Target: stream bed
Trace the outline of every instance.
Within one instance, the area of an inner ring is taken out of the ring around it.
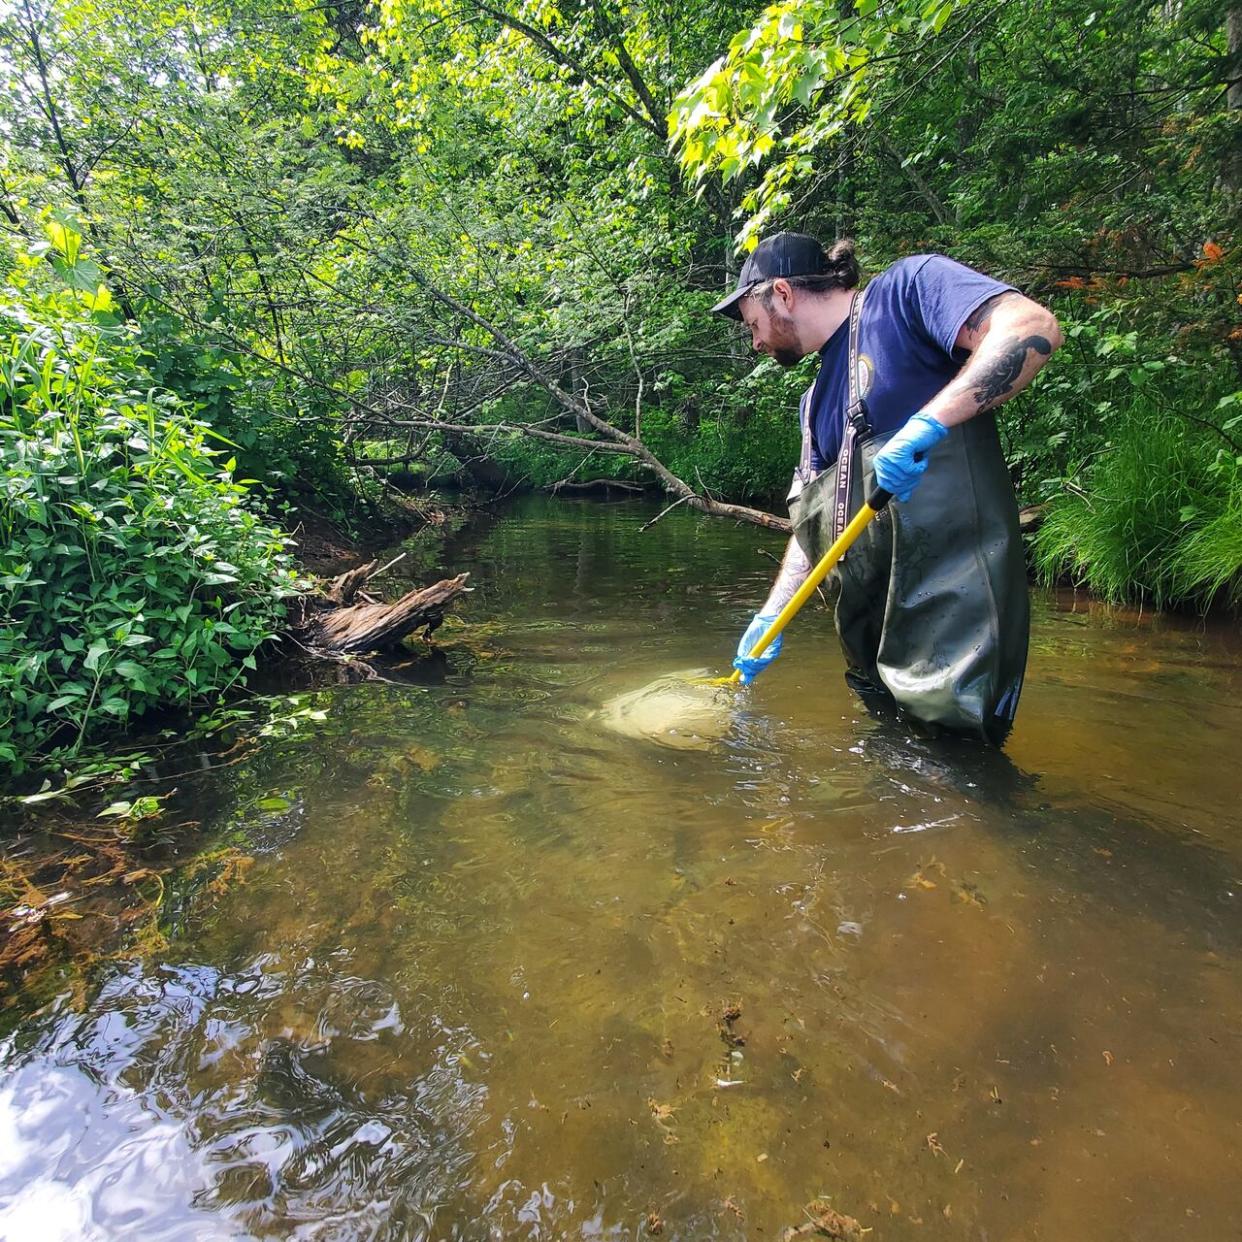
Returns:
[[[605,728],[600,706],[674,669],[727,667],[739,634],[765,593],[782,546],[771,534],[675,511],[644,533],[651,505],[524,500],[452,544],[446,571],[470,570],[475,589],[440,633],[441,655],[396,662],[385,679],[315,688],[317,718],[194,785],[200,832],[245,843],[245,874],[228,886],[169,881],[158,943],[100,965],[88,990],[31,1007],[0,1043],[0,1238],[51,1239],[779,1239],[817,1198],[872,1230],[868,1239],[1212,1240],[1242,1237],[1242,650],[1236,626],[1105,608],[1062,593],[1037,593],[1028,688],[1006,751],[930,741],[868,714],[848,690],[827,611],[811,609],[790,627],[783,654],[704,747],[658,746]]]

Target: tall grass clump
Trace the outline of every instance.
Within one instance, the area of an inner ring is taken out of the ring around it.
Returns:
[[[1068,575],[1111,601],[1147,601],[1159,607],[1188,602],[1203,607],[1223,599],[1235,605],[1242,601],[1242,457],[1227,447],[1229,423],[1217,430],[1168,412],[1145,410],[1135,406],[1118,419],[1111,442],[1052,503],[1034,542],[1035,564],[1045,581]]]
[[[1201,522],[1181,541],[1174,564],[1174,587],[1178,597],[1210,600],[1223,597],[1234,609],[1242,605],[1242,474],[1235,458],[1232,473],[1233,479],[1224,507]]]
[[[10,269],[0,296],[0,675],[0,759],[13,773],[71,759],[84,744],[151,711],[217,697],[256,666],[255,651],[277,628],[294,578],[282,535],[253,510],[213,435],[174,394],[155,388],[141,365],[137,329],[116,317],[99,268],[79,254],[80,237],[53,223],[51,245],[8,255]]]

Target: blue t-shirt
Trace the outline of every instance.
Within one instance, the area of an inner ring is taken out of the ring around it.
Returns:
[[[954,342],[967,317],[985,301],[1012,288],[942,255],[915,255],[898,261],[867,284],[859,329],[859,394],[865,402],[869,424],[875,434],[887,434],[904,424],[956,375],[965,359],[955,351]],[[848,402],[848,318],[822,347],[820,369],[812,391],[810,409],[812,439],[811,468],[817,473],[836,460],[841,445],[844,417]]]

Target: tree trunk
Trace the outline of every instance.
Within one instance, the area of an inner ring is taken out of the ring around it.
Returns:
[[[582,356],[580,347],[572,346],[566,352],[566,367],[568,379],[568,391],[576,396],[580,396],[584,393],[585,387],[581,376]],[[592,429],[581,414],[575,413],[575,425],[578,433],[587,433]]]

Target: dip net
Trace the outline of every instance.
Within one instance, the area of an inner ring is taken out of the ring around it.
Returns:
[[[706,749],[727,735],[732,727],[736,696],[735,687],[710,684],[711,670],[689,669],[665,675],[638,689],[611,699],[600,708],[596,717],[604,726],[621,735],[676,749]]]

